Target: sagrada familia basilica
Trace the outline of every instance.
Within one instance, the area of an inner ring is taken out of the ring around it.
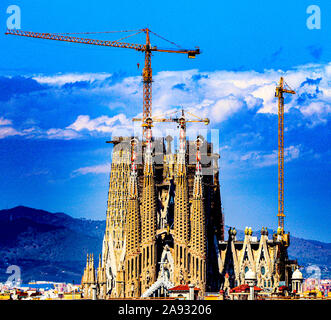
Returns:
[[[249,270],[256,272],[258,285],[266,290],[274,290],[282,282],[288,284],[296,263],[288,259],[289,234],[279,227],[275,234],[269,235],[267,228],[262,228],[260,239],[254,236],[251,228],[246,228],[244,240],[237,240],[237,232],[235,228],[230,228],[225,238],[224,229],[224,219],[220,191],[218,160],[220,156],[213,149],[213,145],[200,136],[194,141],[187,140],[185,117],[179,118],[179,147],[177,152],[171,152],[171,136],[164,138],[152,138],[152,120],[146,129],[146,141],[141,141],[136,138],[114,138],[109,188],[106,224],[102,253],[99,258],[99,267],[95,269],[93,255],[88,255],[87,261],[82,280],[82,286],[85,297],[92,298],[93,291],[98,299],[121,298],[167,297],[171,288],[181,285],[194,285],[202,299],[207,292],[216,292],[229,289],[244,283],[245,273]]]

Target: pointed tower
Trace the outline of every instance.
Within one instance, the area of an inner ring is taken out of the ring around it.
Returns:
[[[83,289],[84,297],[88,299],[92,299],[92,286],[96,284],[96,271],[94,265],[94,258],[92,253],[91,255],[87,255],[87,262],[83,277],[84,279],[84,285]]]
[[[92,253],[90,257],[89,270],[89,277],[88,281],[89,285],[94,285],[96,282],[96,272],[94,264],[94,256]]]
[[[141,222],[142,220],[141,228],[142,232],[141,247],[142,254],[141,273],[141,292],[143,293],[155,282],[156,278],[157,252],[156,254],[156,214],[157,216],[156,207],[156,194],[154,178],[154,171],[152,153],[152,132],[151,128],[152,124],[152,119],[147,119],[146,122],[147,127],[146,132],[146,140],[143,184],[142,193],[142,200],[140,212],[141,212]]]
[[[125,297],[140,297],[141,294],[140,289],[140,250],[141,234],[139,204],[137,179],[136,162],[135,164],[136,156],[135,150],[136,141],[134,138],[131,142],[131,171],[129,181],[129,192],[128,209],[126,225],[126,234],[127,236],[126,241],[125,280]]]
[[[171,143],[173,139],[169,134],[165,139],[165,140],[167,143],[167,147],[166,151],[164,167],[163,174],[163,180],[166,182],[168,182],[172,180],[174,175],[174,167],[175,165],[174,160],[174,156],[171,149]]]
[[[87,282],[87,271],[89,267],[88,262],[89,262],[88,257],[88,253],[87,256],[86,264],[82,278],[82,283],[81,283],[83,287]]]
[[[177,169],[175,181],[176,189],[175,193],[174,228],[174,238],[175,266],[174,277],[176,285],[188,283],[188,250],[190,226],[189,221],[189,198],[187,178],[186,167],[186,136],[185,127],[186,125],[184,117],[179,119],[180,129],[180,142],[179,151],[177,155]]]
[[[104,263],[102,263],[102,258],[100,253],[99,258],[99,265],[97,271],[97,280],[98,294],[98,298],[101,299],[105,299],[106,297],[106,277]]]
[[[88,279],[89,263],[89,255],[87,254],[86,266],[84,270],[84,272],[82,278],[81,287],[85,297],[87,296],[88,288]]]
[[[116,284],[117,272],[122,269],[125,256],[125,225],[128,201],[128,181],[130,173],[130,149],[128,141],[124,139],[113,140],[114,146],[112,156],[112,162],[109,186],[108,201],[106,224],[106,229],[103,244],[102,262],[104,260],[107,279],[107,294],[109,294],[113,297],[118,297],[119,293],[116,292]]]
[[[91,258],[91,254],[88,254],[88,262],[87,277],[87,285],[89,286],[91,282],[91,267],[92,265],[91,260],[92,262]]]
[[[199,149],[200,143],[199,137],[196,142],[197,144],[197,159],[196,170],[194,179],[193,194],[191,209],[191,224],[190,255],[190,267],[191,283],[200,288],[199,295],[203,296],[206,289],[206,233],[205,216],[203,198],[202,180],[201,163],[201,154]]]
[[[222,207],[221,196],[219,178],[219,172],[218,161],[220,157],[219,155],[214,153],[212,157],[213,157],[213,186],[212,191],[213,195],[212,196],[214,200],[212,204],[211,208],[215,222],[215,234],[218,241],[223,241],[224,239],[224,219]]]

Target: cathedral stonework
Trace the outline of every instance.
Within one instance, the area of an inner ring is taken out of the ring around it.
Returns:
[[[99,266],[95,271],[93,257],[89,255],[82,280],[84,296],[91,299],[95,288],[98,299],[165,297],[169,296],[168,290],[176,286],[193,284],[199,291],[200,299],[207,292],[216,292],[221,289],[226,290],[245,282],[244,276],[248,269],[257,273],[259,286],[272,289],[279,285],[280,281],[290,281],[291,266],[287,256],[288,235],[279,230],[273,239],[268,239],[268,231],[263,228],[259,242],[252,234],[251,229],[246,228],[244,241],[236,241],[236,229],[230,228],[227,241],[224,236],[224,220],[221,203],[218,162],[219,155],[213,151],[213,145],[200,136],[194,142],[186,139],[184,126],[180,126],[178,151],[172,154],[171,147],[172,137],[152,139],[151,128],[146,129],[146,142],[131,137],[114,139],[109,187],[107,215],[102,255],[99,259]]]
[[[289,245],[289,235],[283,233],[282,229],[278,228],[277,233],[273,234],[270,240],[267,228],[262,228],[261,232],[260,239],[254,236],[251,228],[245,227],[244,241],[236,239],[237,232],[235,228],[230,228],[228,234],[228,240],[219,242],[220,256],[220,271],[223,279],[221,288],[225,291],[245,283],[245,274],[250,270],[256,274],[257,278],[257,286],[268,292],[276,292],[278,287],[282,283],[288,287],[290,284],[290,279],[293,271],[297,267],[297,262],[293,260],[289,260],[287,254],[287,248]]]

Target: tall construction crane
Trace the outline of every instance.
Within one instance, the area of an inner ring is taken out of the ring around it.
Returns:
[[[277,213],[278,221],[278,226],[284,233],[284,216],[285,218],[284,209],[284,100],[283,93],[295,94],[295,91],[290,88],[284,80],[282,76],[278,85],[276,88],[275,95],[278,99],[278,215]]]
[[[147,28],[144,29],[117,31],[96,32],[74,33],[42,33],[25,31],[13,29],[8,29],[5,34],[35,38],[53,40],[84,44],[131,49],[145,53],[145,64],[142,72],[143,84],[143,136],[144,138],[148,126],[145,122],[147,118],[150,118],[152,114],[152,71],[151,62],[152,52],[178,53],[187,54],[189,58],[195,58],[196,54],[200,54],[200,50],[197,46],[195,49],[184,49],[173,42],[166,39]],[[110,41],[75,37],[71,35],[80,34],[112,33],[116,32],[136,32],[133,34],[114,41]],[[164,40],[169,42],[177,47],[177,49],[163,49],[156,46],[152,46],[150,40],[150,34],[153,34]],[[142,33],[146,33],[146,43],[142,44],[128,43],[119,41],[130,37]]]

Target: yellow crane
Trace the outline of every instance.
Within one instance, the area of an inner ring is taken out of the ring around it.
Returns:
[[[278,99],[278,215],[277,213],[278,221],[278,228],[281,228],[282,232],[284,232],[284,216],[285,218],[284,209],[284,98],[283,93],[293,94],[297,93],[289,87],[284,80],[282,76],[278,85],[276,88],[275,97],[279,98]]]
[[[201,118],[187,111],[185,112],[188,114],[194,117],[194,119],[186,119],[184,110],[182,110],[182,113],[180,117],[160,118],[155,116],[150,118],[146,119],[146,123],[152,124],[150,123],[155,122],[175,122],[179,124],[179,125],[183,125],[185,123],[199,123],[197,122],[203,123],[207,126],[210,122],[211,121],[207,118]],[[145,120],[142,118],[133,118],[132,121],[138,121],[142,122]],[[145,124],[141,125],[144,126]]]
[[[182,109],[181,115],[180,117],[176,117],[164,118],[152,117],[146,118],[144,121],[144,118],[133,118],[132,121],[137,121],[142,122],[142,126],[144,129],[144,127],[148,130],[153,126],[153,122],[159,122],[166,123],[173,122],[178,123],[178,127],[180,128],[180,139],[185,139],[186,135],[186,123],[199,123],[197,122],[203,123],[207,126],[210,122],[211,121],[207,118],[201,118],[189,112],[185,112],[187,113],[194,117],[194,119],[186,119],[184,110]]]
[[[135,33],[114,41],[110,41],[77,37],[73,35],[80,34],[95,34],[97,32],[70,33],[43,33],[26,31],[14,29],[8,29],[5,34],[26,37],[43,39],[61,41],[82,44],[94,45],[110,47],[133,49],[139,52],[145,53],[145,65],[142,72],[143,86],[143,117],[144,121],[152,115],[152,66],[151,68],[152,53],[157,52],[174,53],[187,54],[189,58],[195,58],[195,56],[201,53],[200,49],[197,47],[194,49],[185,49],[173,42],[166,39],[147,28],[136,30],[111,31],[99,32],[98,33],[112,33],[121,32],[119,33],[135,32]],[[150,39],[150,33],[178,47],[174,49],[164,49],[151,44]],[[142,33],[146,33],[146,44],[141,44],[122,42],[122,40]],[[143,136],[145,136],[148,125],[143,125]]]

